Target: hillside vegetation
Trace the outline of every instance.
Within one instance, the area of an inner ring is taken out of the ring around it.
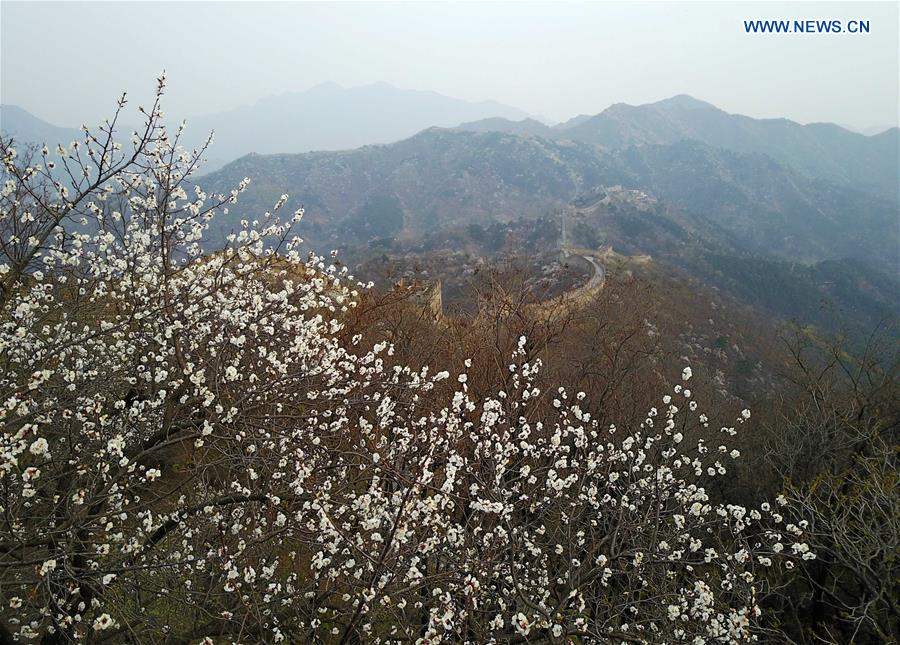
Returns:
[[[202,152],[179,151],[161,116],[162,77],[142,134],[123,146],[114,137],[125,99],[108,125],[64,147],[19,151],[3,136],[0,150],[0,643],[390,642],[885,643],[897,633],[897,430],[900,424],[896,330],[882,324],[850,344],[809,325],[788,325],[766,309],[811,315],[810,290],[847,300],[861,329],[890,310],[892,281],[871,257],[803,264],[774,254],[819,253],[844,229],[851,195],[799,212],[794,198],[815,186],[762,155],[714,151],[697,142],[599,152],[595,146],[504,134],[430,130],[400,143],[343,153],[245,157],[203,183],[195,179]],[[320,245],[348,239],[364,270],[399,270],[404,280],[367,284],[334,254],[317,254],[298,232]],[[811,237],[755,257],[755,237],[776,235],[775,219],[794,214]],[[710,191],[693,211],[674,178],[692,176],[678,161],[703,167]],[[473,306],[443,309],[433,281],[451,273]],[[882,221],[876,197],[860,225],[859,244],[880,248],[865,226]],[[785,197],[739,218],[742,206],[770,189]],[[617,188],[610,178],[645,177],[667,190]],[[581,255],[603,263],[603,275],[564,266]],[[657,253],[654,257],[622,253],[625,244]],[[276,190],[278,180],[300,189],[300,197]],[[553,289],[580,294],[564,306]],[[729,197],[739,175],[747,193]],[[567,256],[557,249],[565,220]],[[603,250],[577,249],[586,237]],[[244,169],[256,176],[227,183]]]

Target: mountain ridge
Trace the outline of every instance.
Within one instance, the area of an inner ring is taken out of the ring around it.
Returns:
[[[679,223],[747,252],[764,253],[785,259],[810,263],[844,256],[887,263],[897,227],[895,203],[850,187],[807,176],[763,154],[735,152],[688,140],[610,150],[579,142],[497,132],[476,132],[432,127],[398,143],[362,147],[351,151],[243,157],[208,177],[214,189],[223,190],[247,175],[255,180],[248,192],[252,209],[266,209],[284,191],[308,206],[309,218],[322,224],[322,242],[355,244],[386,236],[413,236],[441,228],[483,221],[508,221],[518,217],[533,218],[570,205],[575,198],[602,187],[618,185],[647,192],[674,206]],[[390,216],[368,230],[366,203],[377,198],[382,206],[390,202]]]
[[[617,148],[648,144],[670,144],[683,139],[694,139],[708,145],[746,153],[763,153],[810,176],[861,187],[870,192],[897,200],[897,170],[900,165],[900,136],[897,129],[872,137],[849,131],[835,124],[800,124],[788,119],[759,119],[730,113],[686,95],[679,95],[670,99],[638,106],[617,104],[583,122],[565,130],[565,137],[601,146]]]
[[[900,128],[892,128],[874,135],[863,135],[832,123],[812,123],[804,125],[785,118],[761,119],[730,113],[684,93],[643,105],[616,103],[594,116],[581,115],[551,127],[520,110],[491,101],[469,102],[428,91],[403,90],[382,82],[348,89],[334,83],[323,83],[303,91],[266,97],[253,104],[191,119],[184,140],[188,147],[200,146],[210,130],[216,132],[216,141],[207,154],[206,173],[250,152],[265,154],[349,150],[366,145],[401,141],[433,126],[476,132],[501,132],[559,140],[570,140],[616,150],[643,145],[668,145],[684,140],[696,140],[706,145],[742,153],[762,153],[811,177],[855,188],[900,203]],[[2,127],[28,141],[64,135],[68,142],[75,130],[58,128],[14,106],[6,109]]]
[[[74,128],[57,126],[35,116],[20,106],[11,104],[0,104],[0,132],[28,144],[44,144],[53,145],[60,143],[66,145],[73,140],[82,138],[81,132]]]

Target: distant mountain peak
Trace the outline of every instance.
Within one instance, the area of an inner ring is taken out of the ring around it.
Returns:
[[[651,105],[659,107],[668,107],[680,109],[708,109],[719,110],[716,106],[698,99],[686,94],[679,94],[672,97],[655,102]]]
[[[251,105],[194,118],[188,138],[213,130],[216,134],[216,142],[209,157],[208,171],[252,151],[268,154],[351,149],[370,144],[381,144],[404,139],[429,126],[452,127],[460,123],[492,117],[520,120],[529,116],[526,112],[513,107],[490,101],[475,102],[447,96],[431,91],[400,88],[388,82],[380,82],[348,87],[333,82],[321,83],[308,89],[264,98]]]
[[[714,148],[722,148],[738,152],[764,154],[807,175],[853,187],[896,201],[898,154],[895,131],[869,137],[848,131],[834,124],[816,124],[802,125],[787,119],[758,119],[738,114],[732,114],[685,94],[680,94],[658,102],[634,106],[623,103],[616,103],[597,115],[560,131],[560,136],[610,149],[649,145],[669,145],[684,140],[695,140]]]
[[[710,110],[721,112],[720,108],[686,94],[680,94],[651,103],[634,104],[622,102],[618,102],[611,105],[596,117],[605,113],[614,114],[624,114],[643,111],[648,109],[657,110],[676,110],[680,111],[699,110]],[[576,117],[576,119],[581,119],[581,117]]]

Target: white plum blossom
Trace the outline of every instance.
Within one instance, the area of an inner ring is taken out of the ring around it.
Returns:
[[[41,566],[39,572],[39,576],[45,576],[56,569],[57,565],[57,561],[55,559],[51,559],[44,562]]]
[[[29,451],[32,455],[41,456],[49,456],[49,445],[47,441],[44,437],[39,437],[33,441],[29,447]]]
[[[92,625],[94,629],[98,631],[102,631],[111,628],[115,626],[115,622],[108,613],[103,613],[94,620]]]

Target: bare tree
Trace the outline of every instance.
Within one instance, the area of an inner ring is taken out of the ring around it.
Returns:
[[[895,332],[889,327],[876,328],[858,353],[850,353],[843,342],[817,343],[801,330],[785,338],[794,365],[789,375],[794,386],[768,427],[767,463],[785,484],[785,493],[797,517],[808,521],[807,540],[819,557],[803,566],[803,578],[782,599],[796,616],[797,630],[806,642],[893,642],[900,627],[897,558],[900,544],[896,446],[900,419],[896,348],[891,345]]]

